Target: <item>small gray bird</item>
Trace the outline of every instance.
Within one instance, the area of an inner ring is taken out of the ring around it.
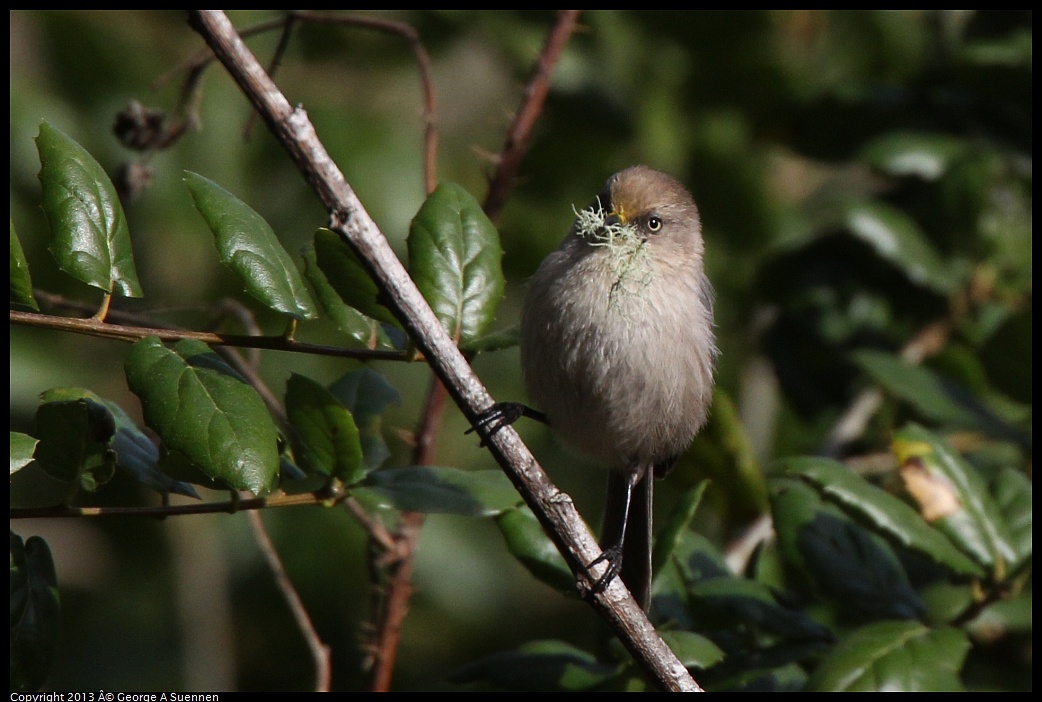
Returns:
[[[609,467],[608,495],[600,544],[610,568],[597,584],[602,589],[619,573],[636,600],[647,610],[650,603],[651,565],[651,517],[653,477],[663,477],[705,423],[711,401],[716,350],[713,328],[713,291],[704,271],[704,247],[698,210],[689,192],[673,177],[645,166],[635,166],[612,175],[595,201],[581,212],[560,247],[545,259],[529,283],[522,314],[520,344],[522,370],[532,409],[511,402],[498,405],[498,425],[524,414],[541,419],[569,445]]]

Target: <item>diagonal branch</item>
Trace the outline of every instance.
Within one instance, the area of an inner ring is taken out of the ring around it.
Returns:
[[[461,410],[472,424],[493,400],[442,327],[384,237],[326,151],[302,108],[293,108],[242,41],[225,15],[218,11],[192,11],[190,23],[201,34],[287,152],[330,214],[330,227],[352,247],[370,275],[387,295],[389,305]],[[512,428],[507,427],[491,435],[482,429],[483,439],[587,590],[588,600],[615,632],[637,662],[662,689],[684,691],[700,689],[681,662],[664,643],[623,584],[616,578],[603,592],[591,593],[589,585],[602,575],[602,566],[589,573],[587,567],[601,552],[568,496],[556,488]]]

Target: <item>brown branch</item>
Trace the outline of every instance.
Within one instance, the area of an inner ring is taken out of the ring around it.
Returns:
[[[202,35],[292,159],[330,214],[330,226],[356,253],[365,268],[386,295],[390,307],[462,411],[472,424],[493,400],[423,298],[396,255],[319,140],[303,109],[292,107],[242,41],[225,15],[218,11],[192,11],[190,23]],[[618,578],[601,591],[594,593],[590,585],[598,580],[607,566],[599,564],[590,570],[588,565],[601,554],[596,542],[569,497],[555,487],[512,428],[506,427],[491,435],[482,428],[482,439],[523,496],[581,583],[587,600],[606,621],[645,672],[664,690],[693,691],[701,689],[661,638]]]
[[[367,361],[382,360],[413,360],[404,352],[366,349],[353,349],[302,342],[280,336],[254,336],[181,330],[161,327],[148,327],[113,324],[91,318],[84,319],[10,310],[10,323],[18,325],[52,329],[128,342],[135,342],[148,337],[156,337],[165,342],[194,339],[211,345],[261,349],[351,358]]]
[[[277,587],[286,601],[298,626],[304,637],[315,663],[315,692],[326,692],[330,691],[331,675],[331,657],[330,648],[322,642],[300,597],[287,573],[258,512],[249,512],[249,520],[254,536],[267,563],[274,575]]]
[[[497,222],[508,193],[512,188],[522,159],[526,152],[532,129],[543,108],[549,89],[550,77],[564,47],[575,29],[580,10],[560,10],[556,22],[548,36],[532,77],[527,84],[523,99],[512,124],[508,130],[506,142],[501,152],[496,170],[491,180],[483,208],[493,222]]]
[[[344,498],[332,498],[325,490],[291,495],[286,494],[246,499],[237,499],[225,502],[196,503],[147,507],[138,506],[128,507],[79,507],[62,504],[42,507],[9,508],[10,519],[103,517],[108,516],[164,518],[171,516],[199,514],[228,513],[250,510],[310,505],[328,505],[331,501],[336,502]]]

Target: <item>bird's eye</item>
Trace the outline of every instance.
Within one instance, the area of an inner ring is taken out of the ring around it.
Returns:
[[[654,233],[660,231],[663,225],[662,219],[656,216],[651,216],[647,221],[647,227],[649,231]]]

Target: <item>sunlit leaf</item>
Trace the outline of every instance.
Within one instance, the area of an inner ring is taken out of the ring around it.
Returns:
[[[947,627],[932,629],[918,622],[883,621],[862,627],[844,638],[821,662],[813,672],[808,684],[808,691],[914,691],[935,692],[964,690],[958,674],[970,645],[963,631]]]
[[[930,527],[914,509],[904,502],[853,473],[843,465],[828,459],[809,457],[782,460],[778,464],[778,469],[807,480],[825,497],[841,506],[845,512],[857,518],[878,533],[959,573],[976,576],[984,575],[982,569],[952,544],[944,535]]]
[[[1007,525],[998,506],[981,476],[942,440],[922,427],[912,424],[896,432],[892,447],[901,467],[901,473],[906,487],[919,504],[925,518],[982,566],[996,579],[1002,581],[1009,573],[1010,564],[1017,560]]]
[[[10,471],[12,475],[30,463],[33,459],[33,455],[38,442],[36,438],[22,433],[10,431]]]
[[[60,601],[55,569],[48,545],[41,537],[32,536],[23,544],[21,537],[10,532],[10,600],[11,610],[10,633],[10,684],[13,691],[33,691],[40,688],[52,666],[57,650],[60,631]]]
[[[186,171],[184,179],[197,208],[213,233],[221,261],[232,269],[242,278],[249,293],[272,309],[298,319],[311,319],[318,315],[300,272],[264,218],[234,195],[205,177]]]
[[[845,215],[846,226],[852,234],[871,246],[879,255],[904,272],[912,281],[941,293],[949,293],[958,282],[918,226],[905,212],[877,201],[860,201],[848,204]]]
[[[852,353],[851,359],[889,392],[912,405],[927,418],[961,428],[979,429],[1001,439],[1018,441],[1022,439],[1022,433],[1015,427],[1006,422],[983,403],[962,385],[928,368],[910,363],[894,355],[884,352],[864,349]]]
[[[10,303],[24,306],[35,310],[39,309],[36,301],[32,293],[32,284],[27,262],[24,255],[20,242],[16,234],[13,219],[10,223]]]
[[[708,486],[708,481],[702,481],[693,488],[687,491],[676,503],[655,539],[652,557],[652,573],[658,573],[663,568],[680,541],[683,533],[689,526]]]
[[[531,510],[526,506],[519,506],[504,511],[495,517],[496,524],[503,536],[510,554],[515,558],[539,580],[562,592],[575,592],[576,586],[575,577]]]
[[[862,151],[861,157],[871,165],[886,174],[899,177],[914,176],[927,180],[936,180],[946,171],[952,161],[966,151],[968,142],[945,135],[909,132],[888,132],[870,142]]]
[[[44,121],[36,141],[42,166],[39,177],[43,191],[43,208],[49,222],[51,233],[50,251],[61,269],[82,282],[108,292],[117,292],[128,297],[140,297],[142,293],[137,279],[127,222],[116,191],[104,170],[86,150],[66,135]]]
[[[709,639],[694,632],[679,630],[668,630],[661,632],[662,639],[685,667],[690,668],[706,669],[720,662],[724,658],[725,652]]]
[[[238,376],[204,343],[189,340],[181,341],[170,351],[158,339],[150,338],[135,343],[124,364],[130,389],[140,398],[146,421],[160,435],[167,450],[180,455],[213,479],[222,481],[234,489],[248,489],[257,495],[270,490],[278,476],[279,458],[277,433],[270,415],[257,392]]]
[[[476,200],[461,186],[451,183],[443,183],[429,196],[412,222],[408,241],[410,274],[450,336],[465,348],[484,334],[494,319],[495,313],[503,294],[505,283],[501,267],[502,250],[496,228],[487,218]]]

